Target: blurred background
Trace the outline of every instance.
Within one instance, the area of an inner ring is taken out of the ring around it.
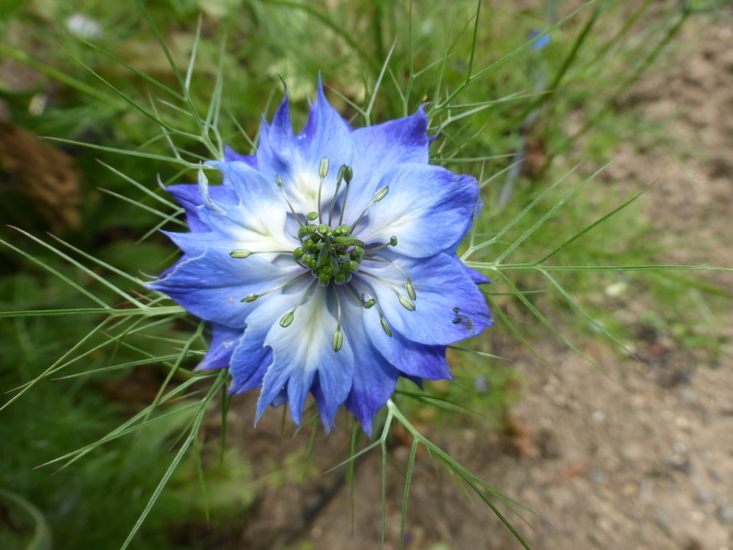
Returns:
[[[65,251],[91,268],[83,270],[43,246],[55,237],[134,276],[159,273],[177,259],[175,250],[157,228],[176,230],[176,213],[160,216],[156,197],[167,197],[156,182],[195,182],[195,174],[165,160],[171,152],[150,112],[186,131],[192,118],[172,104],[179,81],[153,29],[158,29],[174,65],[184,74],[194,47],[198,53],[190,87],[192,103],[205,113],[219,74],[224,78],[220,131],[229,147],[250,154],[261,116],[272,116],[287,81],[296,127],[303,125],[320,71],[331,103],[357,127],[365,123],[358,110],[374,97],[372,123],[407,115],[426,102],[436,106],[465,82],[585,4],[573,1],[432,1],[148,0],[145,13],[138,2],[1,0],[0,10],[0,237],[0,330],[0,391],[10,391],[57,364],[66,376],[102,368],[98,374],[41,382],[0,413],[0,549],[119,549],[166,472],[191,417],[183,412],[99,447],[53,476],[60,464],[33,468],[102,438],[155,400],[162,383],[181,384],[186,378],[154,358],[173,356],[197,326],[185,318],[150,324],[110,343],[99,316],[9,316],[11,311],[64,309],[94,305],[72,285],[89,290],[112,306],[121,298],[92,275],[100,275],[128,292],[142,292],[118,274]],[[488,288],[498,325],[449,354],[456,380],[426,385],[427,400],[400,393],[396,398],[422,432],[477,475],[545,518],[522,512],[528,523],[501,507],[532,548],[733,549],[733,276],[721,272],[572,270],[555,274],[572,301],[532,270],[511,275],[524,299],[501,283]],[[641,197],[552,257],[555,266],[683,264],[733,267],[733,8],[726,1],[598,1],[466,87],[459,96],[461,108],[434,111],[432,162],[479,177],[485,206],[476,231],[477,240],[495,235],[554,182],[567,175],[567,183],[550,193],[506,237],[521,235],[576,185],[611,163],[516,251],[522,259],[539,259],[647,187]],[[176,469],[130,548],[168,549],[378,548],[382,537],[381,454],[367,454],[356,462],[354,479],[329,469],[349,456],[351,420],[343,413],[338,430],[326,437],[310,423],[296,437],[277,409],[252,428],[256,393],[233,397],[226,420],[213,406],[197,439],[202,465],[190,456]],[[477,498],[474,503],[451,474],[420,452],[411,488],[404,545],[407,549],[521,548],[513,536]],[[389,440],[385,548],[397,548],[410,435],[396,426]],[[177,141],[192,159],[212,157],[198,142]],[[190,370],[200,356],[193,354],[179,366]],[[474,259],[491,260],[491,248]],[[438,402],[460,403],[467,412]]]

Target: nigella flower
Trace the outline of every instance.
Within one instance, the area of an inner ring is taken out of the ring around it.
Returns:
[[[455,252],[472,223],[479,192],[476,179],[428,163],[427,117],[421,108],[413,116],[355,130],[328,104],[321,86],[303,131],[294,136],[286,97],[270,125],[264,120],[257,155],[245,157],[227,149],[225,161],[208,163],[223,173],[224,184],[210,187],[202,171],[199,185],[175,185],[167,188],[186,210],[191,233],[167,233],[184,254],[177,264],[148,286],[168,295],[188,311],[212,323],[212,346],[197,369],[231,368],[231,394],[262,387],[257,408],[258,420],[268,406],[289,402],[291,418],[299,425],[308,393],[313,394],[326,430],[333,426],[338,407],[344,403],[369,433],[374,415],[388,401],[400,376],[416,381],[451,378],[445,355],[446,346],[475,335],[493,322],[478,285],[490,281],[462,264]]]

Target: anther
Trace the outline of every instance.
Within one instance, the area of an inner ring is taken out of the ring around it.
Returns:
[[[302,296],[293,309],[282,317],[279,323],[281,327],[286,328],[290,326],[293,322],[295,313],[298,308],[305,300],[311,293],[315,285],[314,281]]]
[[[332,342],[332,347],[335,352],[337,352],[341,349],[343,342],[343,333],[341,330],[341,306],[340,293],[337,289],[336,293],[337,311],[337,328],[333,335]]]
[[[276,174],[276,184],[280,189],[286,202],[299,225],[301,226],[303,225],[298,215],[297,215],[293,206],[289,200],[284,188],[284,183],[280,176]]]
[[[362,293],[362,298],[360,299],[349,286],[342,287],[345,288],[356,302],[366,309],[370,308],[377,304],[377,300],[371,297],[368,301],[364,301],[364,290],[359,284],[354,281],[353,283]]]
[[[252,253],[251,251],[244,249],[238,249],[231,252],[230,251],[230,255],[232,258],[241,259],[248,258]]]
[[[319,171],[320,181],[318,193],[318,213],[319,221],[322,222],[321,201],[323,184],[324,180],[328,173],[329,167],[329,161],[327,157],[323,157],[320,162]]]
[[[399,266],[392,262],[379,258],[367,257],[363,259],[367,261],[372,261],[386,264],[390,265],[400,271],[405,277],[407,281],[405,287],[409,297],[413,300],[417,299],[416,298],[416,293],[412,282],[409,276],[406,271]]]
[[[382,328],[386,334],[390,337],[394,336],[384,316],[383,316],[380,311],[380,321]]]
[[[292,323],[294,319],[294,313],[295,312],[291,311],[287,313],[281,318],[281,319],[279,323],[281,327],[285,328],[289,327]]]
[[[309,272],[304,272],[265,292],[258,294],[249,294],[242,298],[240,302],[253,302],[259,298],[275,291],[305,276]]]
[[[252,251],[244,249],[237,249],[230,252],[230,257],[237,259],[243,259],[247,258],[252,255],[259,254],[288,254],[292,252],[288,250],[260,251]]]
[[[339,328],[333,333],[332,344],[332,349],[336,352],[340,351],[342,347],[343,343],[343,333]]]
[[[391,284],[387,281],[383,279],[368,272],[362,271],[358,272],[362,274],[370,277],[375,279],[389,287],[396,295],[400,303],[404,307],[409,311],[415,311],[416,307],[413,301],[409,297],[402,294]]]
[[[328,224],[331,225],[335,206],[338,195],[343,178],[345,169],[347,168],[346,165],[341,165],[337,175],[336,186],[331,206],[329,213]]]
[[[329,167],[329,161],[327,157],[325,157],[321,159],[319,167],[319,174],[320,178],[324,178],[328,175]]]
[[[367,206],[352,226],[352,231],[358,224],[372,205],[380,201],[386,197],[389,191],[389,187],[386,186],[379,189],[375,194],[371,202]]]
[[[398,242],[398,240],[396,236],[392,236],[389,242],[367,250],[365,252],[368,254],[389,246],[397,246]]]
[[[343,173],[343,177],[346,184],[346,190],[344,196],[340,217],[339,224],[343,224],[343,219],[346,207],[346,204],[350,187],[350,183],[353,178],[353,171],[351,167],[343,165],[344,170]]]
[[[400,294],[398,294],[398,299],[400,303],[403,307],[409,311],[415,311],[416,307],[413,301],[407,296]]]

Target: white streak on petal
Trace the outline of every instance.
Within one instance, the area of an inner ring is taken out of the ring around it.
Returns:
[[[277,322],[273,325],[266,338],[264,344],[273,347],[273,363],[268,370],[263,383],[263,395],[270,395],[282,388],[268,387],[273,383],[282,385],[287,378],[288,393],[291,406],[291,417],[299,423],[306,397],[311,385],[316,371],[322,371],[321,380],[327,379],[329,387],[324,390],[325,409],[334,413],[340,404],[344,402],[351,388],[354,366],[354,356],[347,336],[340,351],[335,352],[330,342],[337,327],[337,319],[329,309],[327,301],[328,293],[334,290],[317,287],[309,299],[297,309],[293,323],[288,328],[282,328]],[[257,408],[260,410],[270,403],[260,403]],[[282,316],[286,311],[277,313]]]

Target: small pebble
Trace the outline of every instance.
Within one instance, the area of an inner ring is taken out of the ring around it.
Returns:
[[[690,424],[689,420],[684,417],[677,417],[675,420],[675,424],[678,428],[682,429],[686,429],[689,428]]]
[[[697,511],[691,511],[690,513],[690,517],[694,523],[701,523],[703,522],[705,518],[705,514],[703,512]]]
[[[721,522],[728,525],[733,524],[733,507],[727,506],[718,508],[718,516]]]
[[[590,480],[597,483],[603,483],[606,479],[604,475],[601,471],[597,470],[590,470],[587,475]]]
[[[605,415],[603,412],[599,411],[594,411],[591,416],[594,421],[599,423],[604,421],[605,419]]]
[[[697,398],[695,392],[692,390],[686,388],[681,390],[680,390],[679,394],[682,400],[686,402],[692,402],[696,401]]]

